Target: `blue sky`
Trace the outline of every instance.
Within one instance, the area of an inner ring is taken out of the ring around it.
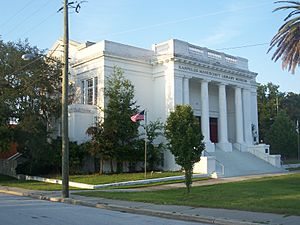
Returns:
[[[287,12],[271,12],[277,5],[271,0],[164,0],[89,0],[83,4],[79,14],[70,13],[70,38],[77,41],[100,41],[105,39],[149,49],[152,44],[162,42],[172,38],[184,40],[193,44],[224,52],[233,55],[248,58],[250,70],[258,73],[257,81],[263,84],[270,82],[279,85],[281,91],[300,93],[300,67],[294,75],[282,70],[280,62],[274,63],[271,59],[271,53],[267,54],[268,44],[281,25]],[[62,36],[63,30],[63,14],[55,12],[62,6],[62,0],[16,0],[1,2],[0,31],[1,38],[5,41],[15,41],[28,38],[30,43],[42,49],[50,48],[56,40]],[[248,47],[241,46],[257,45]]]

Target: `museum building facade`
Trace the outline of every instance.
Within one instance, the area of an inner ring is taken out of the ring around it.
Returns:
[[[120,67],[124,72],[125,77],[133,83],[137,102],[141,109],[147,109],[149,120],[160,119],[163,123],[177,104],[188,104],[192,106],[195,115],[199,120],[206,148],[207,155],[203,154],[200,164],[195,167],[200,171],[213,172],[216,166],[213,158],[216,151],[229,152],[237,151],[242,152],[249,152],[266,161],[276,167],[280,165],[280,156],[271,156],[267,150],[269,146],[259,144],[257,102],[257,73],[250,71],[248,67],[248,60],[244,58],[230,55],[191,44],[180,40],[172,39],[165,42],[153,45],[151,50],[136,47],[105,40],[97,43],[90,42],[82,43],[71,41],[69,45],[70,53],[70,79],[75,88],[75,96],[73,104],[69,105],[69,139],[80,143],[89,140],[85,133],[86,129],[94,123],[96,119],[103,116],[99,108],[104,108],[106,102],[103,92],[105,81],[112,73],[115,66]],[[164,155],[164,170],[174,170],[178,169],[173,156],[170,152],[166,151]],[[50,57],[58,57],[62,48],[61,41],[57,41],[49,52]]]

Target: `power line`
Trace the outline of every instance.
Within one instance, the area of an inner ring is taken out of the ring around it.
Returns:
[[[23,32],[23,35],[27,34],[32,31],[34,30],[44,23],[58,13],[55,12],[49,15],[49,16],[44,19],[39,23],[33,26],[27,30]]]
[[[225,10],[209,13],[196,16],[184,18],[172,21],[163,22],[163,23],[154,24],[146,26],[138,27],[122,31],[113,33],[102,34],[102,36],[111,36],[129,33],[138,31],[143,30],[147,30],[147,29],[159,27],[169,25],[186,22],[187,21],[203,18],[207,17],[220,15],[228,13],[232,13],[235,12],[259,7],[263,5],[266,5],[270,3],[269,1],[268,1],[258,4],[245,7],[241,7],[241,8]]]
[[[59,9],[58,11],[51,14],[44,19],[39,23],[33,26],[24,32],[22,33],[25,34],[26,34],[34,30],[44,23],[55,15],[61,10]],[[81,2],[76,1],[74,2],[69,3],[69,7],[70,7],[75,10],[76,14],[77,12],[78,14],[81,7],[81,4],[86,2],[88,1],[79,1]],[[74,5],[75,4],[77,5]]]
[[[24,6],[14,14],[2,23],[1,24],[0,26],[2,27],[6,25],[14,18],[18,15],[26,8],[32,3],[33,3],[33,1],[29,1],[24,5],[26,6]]]
[[[222,50],[229,50],[236,49],[245,48],[258,46],[267,45],[271,44],[268,42],[264,42],[266,43],[261,43],[253,44],[238,46],[236,46],[230,47],[215,49],[219,51]]]
[[[46,1],[46,3],[44,4],[32,13],[30,15],[24,19],[10,30],[6,33],[4,34],[7,35],[11,33],[17,28],[20,26],[34,15],[36,14],[43,8],[50,3],[52,2],[50,1]]]

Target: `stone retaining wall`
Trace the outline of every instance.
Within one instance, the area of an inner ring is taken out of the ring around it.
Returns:
[[[0,159],[0,174],[16,177],[17,176],[16,172],[17,162],[16,160],[6,160]]]

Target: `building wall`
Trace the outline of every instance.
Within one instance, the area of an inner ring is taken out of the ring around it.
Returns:
[[[69,112],[69,137],[70,141],[77,141],[78,145],[90,139],[86,133],[86,132],[89,127],[94,126],[96,121],[97,121],[97,109],[96,107],[92,105],[73,104],[68,106]]]
[[[77,96],[74,101],[74,105],[70,106],[70,137],[81,142],[88,139],[85,134],[87,127],[94,123],[95,117],[102,118],[103,114],[99,109],[105,107],[104,90],[106,81],[111,75],[115,66],[120,67],[124,72],[125,77],[131,81],[135,88],[135,98],[141,110],[146,109],[148,113],[148,118],[152,121],[159,119],[164,123],[170,112],[175,109],[176,104],[191,104],[196,116],[201,116],[201,84],[202,80],[208,80],[209,110],[209,116],[219,120],[220,115],[219,108],[219,83],[226,83],[227,125],[229,143],[234,143],[236,139],[236,129],[235,125],[237,113],[235,107],[235,87],[251,89],[250,102],[251,109],[244,115],[250,115],[251,124],[257,125],[257,109],[255,73],[248,70],[248,63],[247,59],[230,55],[193,45],[183,41],[173,39],[153,46],[151,50],[144,49],[103,40],[98,43],[88,43],[82,44],[74,42],[71,49],[72,62],[71,67],[72,77],[75,83]],[[98,79],[98,96],[95,105],[79,105],[83,103],[81,82],[91,78]],[[165,154],[164,169],[169,170],[178,169],[173,156],[170,152],[166,150]],[[243,125],[246,130],[247,121],[243,120]],[[242,104],[245,109],[248,104]],[[85,106],[88,110],[84,111]]]
[[[127,61],[124,59],[115,58],[109,57],[105,57],[104,76],[106,81],[113,73],[113,68],[116,66],[120,68],[124,71],[124,76],[131,81],[134,86],[135,94],[135,100],[137,101],[137,105],[139,105],[141,110],[146,109],[148,113],[148,118],[153,121],[154,117],[152,112],[153,106],[153,102],[154,97],[152,93],[153,93],[154,89],[154,83],[152,73],[152,66],[148,64],[139,62],[131,61]]]

